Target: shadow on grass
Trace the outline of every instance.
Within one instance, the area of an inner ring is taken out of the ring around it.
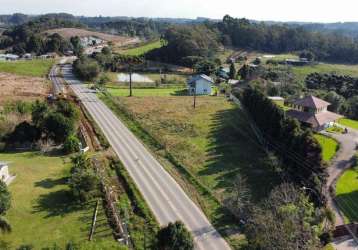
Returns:
[[[64,178],[56,179],[48,178],[34,183],[35,187],[40,187],[48,189],[50,189],[58,185],[65,185],[67,183],[68,179],[67,177],[62,177]]]
[[[186,89],[179,89],[181,90],[177,90],[170,94],[172,96],[191,96],[188,94],[188,90]]]
[[[89,204],[81,204],[74,202],[74,199],[70,191],[66,190],[60,190],[49,193],[41,195],[36,202],[33,208],[34,209],[34,213],[39,212],[46,212],[45,218],[56,216],[63,216],[70,213],[76,211],[81,210]]]
[[[267,196],[272,188],[278,183],[279,177],[274,173],[272,169],[268,168],[264,161],[265,157],[265,153],[258,143],[256,138],[251,129],[245,114],[242,110],[238,108],[217,112],[213,117],[213,124],[210,135],[211,143],[207,153],[211,161],[199,174],[203,176],[210,175],[216,175],[216,184],[215,189],[222,189],[226,190],[232,186],[232,182],[236,175],[239,174],[247,179],[248,184],[251,190],[253,201],[258,201]]]
[[[336,201],[338,202],[339,208],[343,211],[344,215],[348,218],[349,222],[358,222],[358,190],[349,193],[341,194],[340,194],[336,196]]]

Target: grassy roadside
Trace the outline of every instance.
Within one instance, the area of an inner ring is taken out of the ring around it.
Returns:
[[[346,126],[351,128],[356,129],[358,130],[358,121],[350,119],[344,118],[343,118],[339,120],[338,123],[344,126]]]
[[[156,40],[145,44],[140,45],[137,47],[121,50],[115,51],[121,54],[135,56],[139,56],[143,55],[148,52],[154,49],[162,47],[162,44],[160,40]]]
[[[127,126],[154,154],[161,163],[166,169],[176,180],[191,198],[195,202],[201,207],[203,211],[216,228],[226,239],[234,249],[240,249],[246,242],[243,235],[237,235],[230,237],[230,233],[234,235],[237,228],[237,224],[230,213],[222,205],[218,199],[213,193],[211,189],[205,185],[184,166],[169,152],[138,122],[134,118],[131,114],[108,94],[104,95],[101,94],[100,97],[106,104]]]
[[[320,134],[315,134],[314,136],[322,147],[322,156],[324,161],[328,162],[333,159],[339,149],[339,143],[334,139],[330,137]]]

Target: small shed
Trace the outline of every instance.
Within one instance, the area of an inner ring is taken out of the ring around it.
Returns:
[[[214,83],[214,80],[210,77],[204,74],[200,74],[202,75],[198,75],[194,76],[188,80],[188,90],[190,95],[194,95],[194,93],[197,95],[210,95],[211,93],[212,87]]]

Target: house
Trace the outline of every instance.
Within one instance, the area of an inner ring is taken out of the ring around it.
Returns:
[[[285,60],[286,64],[296,66],[304,66],[312,64],[312,63],[305,58],[301,58],[299,59],[287,59]]]
[[[188,80],[187,85],[188,83],[188,90],[190,95],[193,95],[194,93],[197,95],[207,95],[211,94],[211,90],[214,83],[213,79],[210,77],[204,74],[200,74],[202,75],[198,75],[194,76]]]
[[[312,128],[316,131],[320,131],[326,128],[331,126],[338,120],[344,116],[342,116],[332,112],[328,111],[327,108],[331,104],[323,100],[313,96],[308,96],[304,98],[294,101],[292,104],[293,109],[288,111],[287,110],[287,115],[294,118],[298,119],[301,123],[308,126]]]
[[[6,60],[10,61],[14,61],[19,59],[19,56],[18,55],[10,54],[0,54],[0,60],[2,61]]]
[[[11,182],[15,177],[16,176],[11,176],[9,173],[8,169],[8,165],[5,163],[0,162],[0,180],[4,182],[5,182],[8,186]]]
[[[32,59],[32,54],[31,53],[27,53],[23,55],[22,58],[25,59],[29,60]]]

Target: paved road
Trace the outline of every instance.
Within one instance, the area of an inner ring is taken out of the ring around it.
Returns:
[[[71,87],[102,130],[113,148],[140,190],[157,219],[161,225],[166,225],[177,220],[181,220],[193,234],[195,242],[196,249],[207,250],[225,250],[230,248],[224,240],[213,227],[203,213],[184,192],[181,188],[142,144],[111,111],[103,102],[98,99],[95,93],[75,79],[72,73],[72,67],[68,65],[64,67],[63,74],[66,81]]]
[[[54,65],[51,70],[49,74],[49,79],[52,81],[53,85],[53,94],[55,97],[63,93],[64,89],[62,84],[60,80],[57,77],[57,69],[58,69],[57,65]]]
[[[336,157],[332,161],[329,168],[328,167],[328,172],[329,176],[327,180],[327,189],[331,187],[335,189],[336,182],[341,175],[342,175],[344,171],[351,167],[353,163],[352,158],[356,152],[356,146],[358,142],[358,131],[352,129],[348,129],[348,134],[338,134],[325,132],[321,132],[336,139],[340,144],[340,149],[337,153]],[[328,206],[330,206],[336,215],[336,220],[335,224],[336,226],[344,224],[344,218],[335,201],[329,195],[328,200]]]

